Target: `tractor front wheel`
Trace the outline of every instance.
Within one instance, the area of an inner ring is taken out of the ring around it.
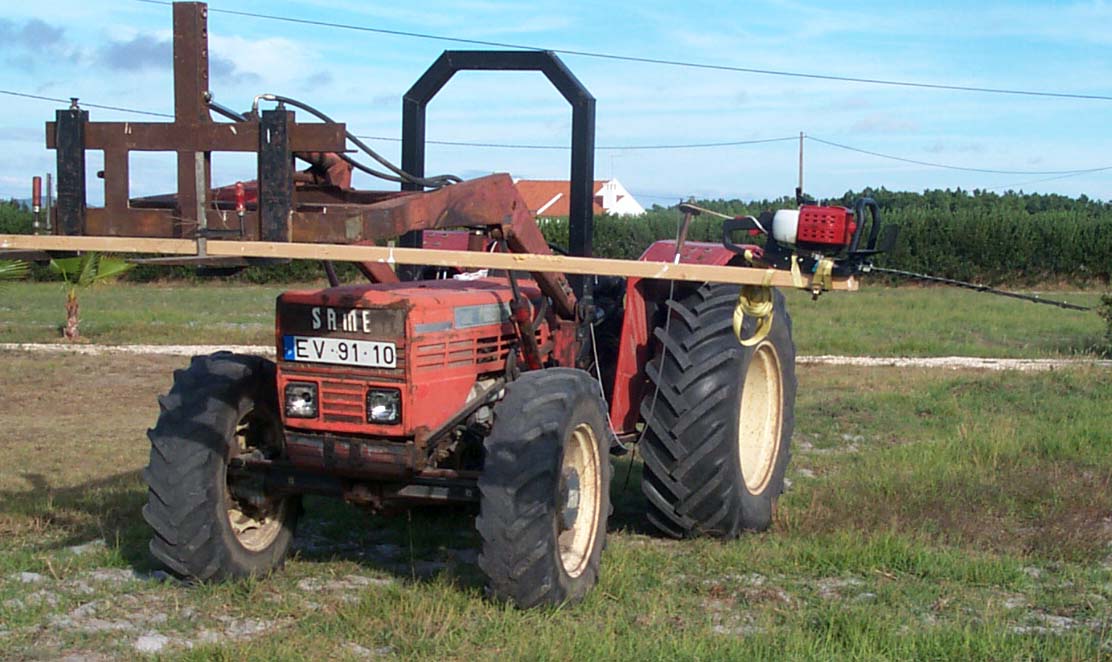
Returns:
[[[796,384],[791,323],[781,293],[774,292],[774,319],[768,336],[754,347],[743,347],[733,333],[732,320],[737,298],[737,286],[704,285],[680,302],[669,302],[670,322],[655,331],[662,348],[646,368],[653,385],[640,408],[647,427],[641,449],[644,462],[642,488],[648,502],[648,519],[661,532],[674,537],[698,535],[733,537],[746,530],[766,530],[771,524],[775,502],[782,491],[794,420]],[[748,337],[754,332],[755,320],[746,318],[742,333]]]
[[[506,387],[506,395],[495,408],[493,430],[484,443],[485,461],[479,484],[481,499],[477,527],[483,541],[479,565],[488,578],[490,595],[524,608],[580,601],[597,581],[601,552],[605,543],[611,471],[608,454],[611,434],[597,384],[584,370],[553,368],[526,373]]]
[[[155,427],[147,432],[151,443],[150,462],[143,474],[149,488],[143,516],[155,533],[149,545],[152,554],[178,576],[198,581],[217,580],[260,575],[282,565],[290,546],[300,508],[299,498],[266,496],[261,479],[228,471],[233,458],[277,459],[282,453],[284,436],[278,411],[274,363],[259,357],[220,353],[194,357],[188,369],[175,371],[173,387],[166,396],[159,398],[161,412]]]

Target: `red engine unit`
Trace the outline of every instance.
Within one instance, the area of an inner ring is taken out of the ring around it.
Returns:
[[[800,208],[797,236],[797,243],[802,244],[815,244],[827,246],[848,246],[857,228],[853,211],[847,208],[838,206],[813,206],[805,205]]]

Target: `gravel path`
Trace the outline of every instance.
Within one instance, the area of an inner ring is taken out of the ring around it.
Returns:
[[[962,357],[957,356],[908,358],[904,357],[861,357],[823,355],[819,356],[797,356],[797,363],[805,365],[830,365],[876,367],[897,367],[1034,371],[1042,371],[1066,367],[1089,366],[1104,368],[1112,368],[1112,361],[1089,359],[1018,359],[996,358]]]
[[[797,364],[874,367],[968,369],[1034,371],[1049,370],[1066,367],[1086,366],[1112,368],[1112,361],[1081,358],[1075,359],[1019,359],[964,357],[927,357],[917,358],[895,357],[867,357],[820,355],[816,356],[797,356]],[[221,350],[272,357],[275,353],[273,346],[261,345],[113,345],[42,343],[0,343],[0,352],[7,351],[50,353],[73,353],[90,355],[113,354],[188,356],[212,353]]]
[[[0,352],[9,351],[48,353],[73,353],[87,355],[120,354],[141,355],[190,356],[208,354],[223,350],[238,353],[274,357],[275,349],[271,346],[249,345],[103,345],[89,344],[30,343],[0,343]]]

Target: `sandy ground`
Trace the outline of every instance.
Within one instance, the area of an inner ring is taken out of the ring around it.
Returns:
[[[1078,366],[1112,368],[1112,361],[1081,358],[1075,359],[1015,359],[949,356],[951,357],[869,357],[821,355],[817,356],[797,356],[797,365],[836,365],[870,367],[890,367],[1036,371]],[[73,353],[89,355],[114,354],[160,355],[167,356],[188,356],[208,354],[222,350],[238,353],[273,356],[275,352],[273,346],[257,345],[101,345],[85,344],[71,345],[52,343],[0,343],[0,351],[20,351],[50,353]]]

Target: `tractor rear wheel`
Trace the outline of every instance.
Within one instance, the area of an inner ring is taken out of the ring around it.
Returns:
[[[477,527],[483,542],[478,564],[488,577],[490,595],[524,608],[580,601],[597,581],[601,553],[605,543],[611,471],[608,453],[612,437],[597,384],[585,371],[563,368],[553,368],[525,373],[506,387],[506,395],[495,408],[493,430],[484,442],[485,462],[479,482],[481,497]]]
[[[794,420],[796,385],[791,325],[782,294],[774,292],[774,321],[769,335],[754,347],[743,347],[733,333],[732,318],[737,299],[737,286],[704,285],[681,302],[670,302],[668,332],[662,327],[655,329],[662,348],[646,369],[658,395],[650,388],[640,408],[647,427],[641,448],[644,465],[642,488],[648,502],[648,519],[660,532],[673,537],[700,535],[734,537],[746,530],[762,531],[770,526],[777,497],[782,493]],[[743,326],[743,336],[752,335],[756,321],[747,317]]]
[[[229,475],[229,462],[237,456],[275,459],[283,453],[284,436],[278,409],[274,363],[259,357],[221,353],[193,358],[188,369],[175,371],[173,386],[167,395],[159,398],[161,412],[155,427],[147,432],[151,443],[150,462],[143,474],[149,488],[143,516],[155,533],[149,545],[152,554],[178,576],[199,581],[227,579],[265,574],[283,563],[292,539],[301,504],[297,497],[267,497],[258,477]]]

